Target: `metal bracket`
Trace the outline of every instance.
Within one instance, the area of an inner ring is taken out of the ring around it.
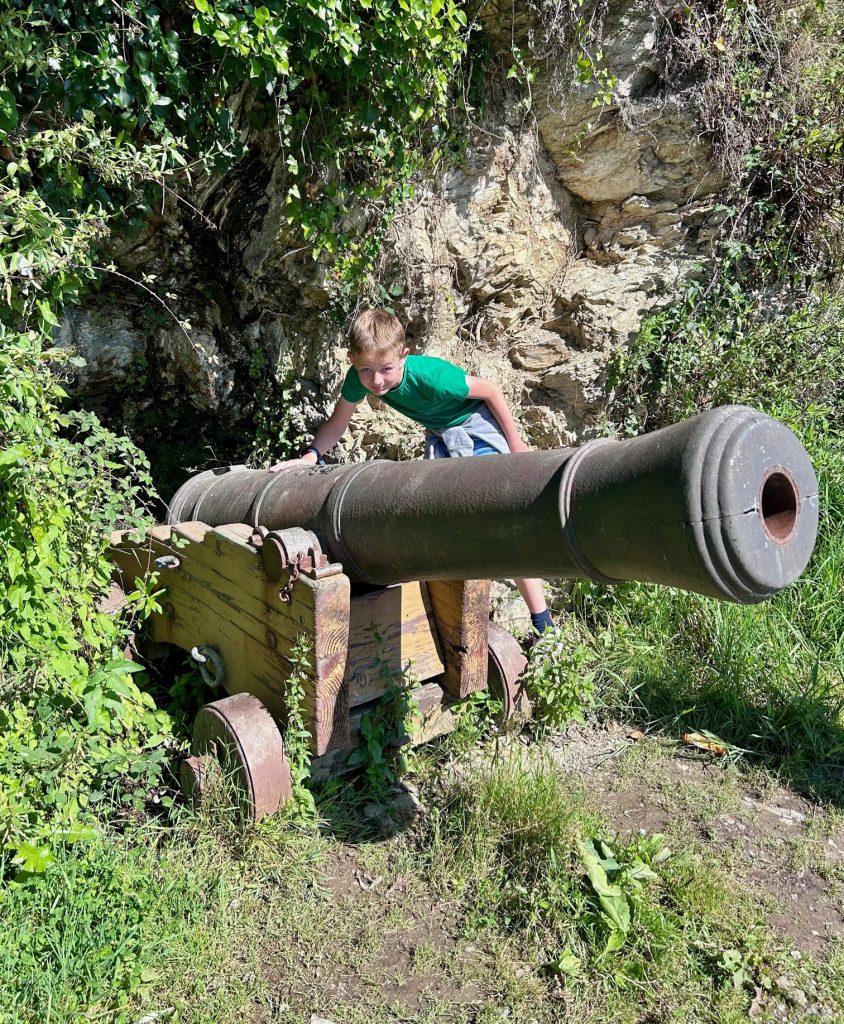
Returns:
[[[283,590],[288,600],[292,586],[299,575],[305,575],[312,579],[320,579],[343,571],[340,563],[329,563],[328,558],[323,552],[316,534],[298,527],[269,531],[262,527],[256,527],[251,536],[251,542],[260,552],[264,571],[270,580],[279,581],[285,572],[290,572],[290,577]]]
[[[217,690],[222,684],[225,673],[225,666],[219,651],[214,646],[202,644],[192,648],[190,652],[191,658],[199,664],[201,676],[210,689]]]

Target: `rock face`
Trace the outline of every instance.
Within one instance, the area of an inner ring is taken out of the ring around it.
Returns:
[[[567,445],[590,435],[603,411],[607,357],[634,338],[644,317],[670,299],[707,250],[719,219],[715,202],[722,183],[713,171],[695,114],[693,85],[672,92],[660,78],[659,50],[666,17],[660,5],[632,0],[609,0],[598,44],[603,55],[592,81],[573,85],[573,53],[559,41],[571,30],[528,8],[503,0],[483,6],[481,17],[507,71],[512,42],[541,55],[529,92],[501,75],[488,81],[488,104],[479,122],[466,125],[467,145],[462,161],[423,185],[394,221],[384,244],[378,272],[416,350],[441,355],[497,382],[518,412],[528,440],[540,446]],[[132,277],[156,270],[156,290],[172,292],[172,312],[193,325],[189,341],[168,315],[143,323],[143,292],[128,306],[123,286],[89,309],[69,313],[60,340],[76,345],[88,363],[75,384],[81,399],[101,406],[110,390],[120,390],[142,362],[153,369],[148,392],[172,394],[199,417],[214,417],[236,431],[259,399],[266,379],[298,381],[290,417],[307,432],[330,410],[345,370],[344,330],[328,316],[327,269],[283,220],[284,168],[273,136],[257,139],[249,158],[219,181],[210,182],[194,201],[216,228],[183,211],[161,219],[115,254],[119,266]],[[409,457],[420,452],[421,431],[372,400],[358,413],[343,457]],[[608,74],[615,78],[611,100],[604,103]]]

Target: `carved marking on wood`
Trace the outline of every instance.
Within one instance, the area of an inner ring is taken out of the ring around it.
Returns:
[[[419,582],[411,582],[381,589],[352,598],[350,610],[348,676],[350,708],[372,700],[383,694],[389,686],[389,674],[403,671],[409,662],[412,675],[420,682],[440,675],[445,669],[426,585]],[[373,632],[374,624],[381,639],[380,645]]]
[[[490,581],[451,581],[437,580],[426,583],[439,635],[446,670],[441,681],[444,688],[455,697],[466,697],[469,693],[486,688]]]

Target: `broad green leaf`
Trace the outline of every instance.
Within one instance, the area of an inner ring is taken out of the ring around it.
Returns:
[[[41,300],[37,302],[37,306],[40,313],[45,322],[53,326],[59,326],[59,321],[55,316],[49,304],[46,300]]]
[[[620,892],[611,896],[599,895],[599,903],[603,912],[609,919],[617,930],[626,935],[630,929],[631,919],[630,907],[628,897]]]
[[[15,98],[12,92],[4,88],[0,88],[0,139],[5,141],[10,133],[13,132],[18,125],[18,112]]]
[[[31,842],[26,842],[18,847],[13,858],[13,862],[22,872],[31,873],[42,873],[55,863],[55,859],[49,847],[45,845],[37,845]]]

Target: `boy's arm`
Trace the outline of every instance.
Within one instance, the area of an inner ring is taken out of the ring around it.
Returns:
[[[352,403],[340,397],[329,417],[316,433],[311,444],[322,455],[335,445],[346,431],[358,403]],[[270,472],[276,472],[284,468],[299,466],[315,465],[319,459],[313,450],[307,450],[301,457],[277,463],[270,468]]]
[[[511,452],[525,452],[530,450],[529,446],[523,441],[508,405],[500,389],[494,384],[486,379],[467,375],[466,380],[469,387],[468,397],[485,401],[490,410],[500,425]]]

